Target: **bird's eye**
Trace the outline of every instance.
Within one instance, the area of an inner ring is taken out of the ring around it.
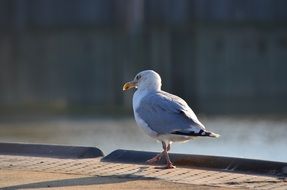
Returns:
[[[141,75],[137,75],[136,78],[136,80],[139,80],[141,77]]]

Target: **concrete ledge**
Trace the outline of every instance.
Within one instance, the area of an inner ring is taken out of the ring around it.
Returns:
[[[208,156],[198,155],[176,154],[170,154],[170,157],[176,166],[202,168],[221,170],[236,172],[242,172],[258,174],[263,175],[270,175],[274,176],[283,177],[287,176],[287,163],[282,162],[278,162],[258,160],[237,158],[228,157]],[[159,153],[152,152],[148,152],[127,150],[116,150],[108,155],[102,159],[102,161],[111,162],[129,163],[140,164],[144,164],[146,160],[147,160]]]
[[[103,152],[99,149],[94,147],[86,147],[68,146],[50,145],[38,144],[34,144],[12,143],[0,143],[0,155],[13,155],[30,156],[43,157],[64,158],[91,158],[100,157],[104,156]]]
[[[69,158],[73,159],[84,158],[92,158],[103,157],[100,161],[111,162],[137,164],[145,164],[145,161],[158,154],[154,152],[150,152],[127,150],[116,150],[104,157],[103,152],[99,149],[94,147],[63,146],[53,145],[12,143],[0,143],[0,155],[10,155],[42,157],[61,158]],[[210,170],[219,170],[233,172],[238,172],[272,176],[283,177],[287,177],[287,163],[282,162],[278,162],[258,160],[237,158],[199,155],[179,154],[170,154],[170,157],[176,166],[190,168],[202,168]],[[158,163],[163,165],[163,161]]]

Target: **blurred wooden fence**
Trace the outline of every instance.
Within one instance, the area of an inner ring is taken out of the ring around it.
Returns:
[[[163,76],[163,88],[185,98],[195,110],[207,113],[245,113],[249,112],[286,113],[287,99],[287,1],[257,0],[222,0],[216,1],[208,0],[99,0],[0,0],[0,107],[36,104],[45,104],[69,106],[77,105],[86,106],[86,105],[107,107],[131,107],[131,94],[123,95],[121,88],[124,81],[131,80],[138,71],[145,69],[154,69]]]

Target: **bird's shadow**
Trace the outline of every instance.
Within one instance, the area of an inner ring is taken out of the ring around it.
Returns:
[[[142,172],[150,168],[152,166],[142,166],[135,172],[127,175],[105,176],[93,176],[89,177],[71,178],[67,179],[51,180],[39,182],[30,183],[26,184],[22,184],[11,186],[1,187],[1,189],[5,190],[26,189],[31,189],[48,188],[50,187],[57,188],[63,187],[80,186],[98,185],[109,184],[122,183],[131,181],[142,180],[147,180],[156,179],[152,177],[145,177],[140,174]],[[154,169],[166,169],[166,166],[154,165]]]
[[[2,187],[1,189],[5,190],[26,189],[32,189],[47,188],[51,187],[56,188],[64,187],[77,186],[100,185],[107,184],[121,183],[131,181],[139,180],[139,177],[134,176],[136,177],[129,178],[125,176],[111,176],[107,177],[101,176],[94,176],[90,177],[72,178],[66,179],[54,180],[38,182],[33,183],[23,184],[12,186]],[[141,180],[145,180],[145,178],[140,178]]]
[[[138,171],[132,174],[136,174],[148,169],[148,168],[152,167],[154,169],[159,169],[163,170],[170,169],[166,167],[168,166],[164,165],[160,165],[154,164],[152,165],[140,167]]]

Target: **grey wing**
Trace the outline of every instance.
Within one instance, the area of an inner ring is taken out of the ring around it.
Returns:
[[[204,126],[201,124],[193,112],[189,107],[184,100],[174,95],[162,91],[162,92],[151,93],[147,95],[141,100],[140,105],[136,110],[137,114],[147,123],[150,128],[160,134],[166,134],[176,132],[180,132],[187,133],[191,132],[198,133],[203,130],[205,130]]]

